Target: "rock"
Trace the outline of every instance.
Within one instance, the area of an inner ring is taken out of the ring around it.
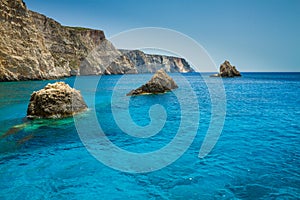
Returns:
[[[178,88],[178,87],[174,80],[162,69],[160,69],[154,74],[150,81],[138,88],[128,93],[127,96],[131,96],[147,94],[155,94],[164,93],[172,90]]]
[[[134,74],[138,73],[134,65],[131,61],[127,56],[122,55],[113,61],[112,61],[110,65],[105,69],[104,74],[108,75],[113,74]]]
[[[240,72],[236,69],[236,67],[231,65],[229,61],[226,60],[220,67],[220,76],[223,77],[228,77],[241,76]]]
[[[42,89],[32,94],[30,100],[27,111],[27,118],[60,118],[72,116],[77,113],[81,112],[87,109],[87,106],[78,90],[72,88],[67,84],[63,82],[57,82],[53,84],[49,84]]]
[[[87,75],[118,74],[128,74],[137,73],[134,64],[117,49],[114,47],[112,43],[107,40],[105,40],[96,48],[89,52],[88,56],[81,62],[79,67],[78,74],[79,75]]]
[[[158,69],[163,68],[169,72],[188,72],[192,70],[184,59],[180,58],[152,55],[147,55],[140,51],[126,51],[126,53],[115,48],[112,43],[107,40],[103,31],[77,27],[71,27],[63,26],[58,22],[39,13],[28,10],[25,4],[22,0],[0,0],[0,81],[38,80],[45,79],[54,79],[76,75],[124,74],[139,73],[153,73]],[[142,62],[146,65],[138,65]]]
[[[232,77],[239,76],[237,77],[241,76],[240,72],[236,69],[236,67],[231,65],[229,61],[226,60],[222,65],[221,63],[220,69],[220,73],[218,74],[211,75],[211,77]]]
[[[176,72],[185,73],[190,72],[194,72],[194,71],[185,59],[176,57],[160,55],[145,54],[145,53],[139,50],[119,50],[132,61],[138,73],[154,73],[158,70],[160,69],[164,69],[164,71],[172,73]]]
[[[75,68],[78,68],[82,59],[86,57],[89,52],[105,40],[105,34],[101,31],[88,29],[65,27],[54,20],[35,12],[28,10],[25,4],[22,0],[0,0],[0,81],[34,80],[39,79],[54,79],[71,75],[70,71]]]

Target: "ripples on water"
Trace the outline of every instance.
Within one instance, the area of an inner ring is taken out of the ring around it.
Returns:
[[[172,164],[156,172],[141,174],[130,174],[114,170],[102,164],[89,154],[80,140],[76,131],[72,118],[60,120],[42,120],[34,122],[29,122],[24,119],[30,94],[34,91],[44,87],[49,81],[40,81],[0,83],[0,135],[4,134],[13,126],[26,123],[25,127],[0,140],[0,199],[123,199],[128,198],[133,199],[299,199],[300,193],[299,157],[300,153],[300,102],[299,98],[300,90],[300,73],[245,73],[243,78],[223,79],[227,98],[227,114],[222,134],[217,144],[211,153],[203,159],[198,158],[199,150],[206,132],[211,115],[211,109],[210,100],[206,85],[198,74],[187,74],[183,76],[189,81],[197,96],[201,112],[198,133],[193,143],[181,158]],[[143,96],[130,99],[130,113],[137,125],[146,126],[150,121],[148,111],[151,105],[158,103],[165,107],[168,115],[164,129],[159,134],[147,139],[141,138],[137,139],[122,133],[115,123],[111,110],[111,96],[114,86],[121,76],[104,76],[97,90],[95,99],[97,117],[109,139],[120,147],[133,152],[149,152],[161,148],[173,139],[179,126],[180,116],[180,107],[175,96],[171,93],[155,96]],[[136,86],[135,81],[139,79],[148,80],[152,75],[134,75],[131,81],[118,87],[127,92]],[[81,91],[88,102],[91,98],[93,90]],[[75,78],[70,78],[63,80],[72,85]],[[87,121],[86,132],[95,127],[89,127]],[[97,77],[82,77],[94,79]],[[171,74],[176,78],[177,74]]]

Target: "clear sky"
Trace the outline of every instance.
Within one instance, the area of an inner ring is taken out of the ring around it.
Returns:
[[[73,26],[80,26],[104,30],[107,37],[132,28],[151,27],[160,27],[172,29],[185,34],[194,39],[206,49],[217,65],[227,59],[241,71],[295,71],[300,72],[300,0],[204,0],[86,0],[52,0],[46,1],[28,0],[24,0],[29,9],[39,12],[56,20],[64,25]]]

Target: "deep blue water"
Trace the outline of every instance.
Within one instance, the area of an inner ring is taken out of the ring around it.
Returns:
[[[138,154],[152,152],[162,148],[173,140],[180,126],[186,135],[193,135],[193,126],[200,124],[191,145],[178,160],[159,170],[146,173],[129,173],[110,168],[99,161],[86,149],[77,132],[73,119],[28,121],[24,118],[31,93],[44,87],[47,83],[56,81],[35,81],[0,83],[0,199],[198,199],[300,199],[300,73],[244,73],[242,78],[223,79],[226,96],[226,116],[221,135],[212,151],[204,158],[198,157],[200,147],[208,129],[212,114],[211,100],[205,81],[196,73],[182,75],[192,88],[197,100],[198,108],[185,87],[179,87],[178,92],[184,96],[185,108],[174,93],[142,96],[132,98],[124,96],[127,92],[149,79],[152,75],[125,75],[126,81],[120,81],[122,76],[103,76],[97,88],[89,88],[98,77],[82,77],[78,79],[88,81],[81,91],[90,108],[88,112],[78,115],[76,119],[84,126],[82,128],[90,140],[96,141],[93,145],[103,148],[93,133],[96,129],[90,119],[94,112],[107,138],[120,148]],[[122,120],[124,108],[123,103],[129,99],[129,112],[136,125],[145,126],[150,123],[149,110],[152,105],[159,104],[165,108],[165,112],[155,116],[162,121],[166,113],[166,121],[163,128],[155,135],[148,138],[137,138],[124,133],[116,122],[112,111],[112,107],[120,116],[122,125],[131,125],[127,119]],[[111,155],[105,155],[114,163],[134,169],[165,161],[172,155],[162,154],[159,161],[155,160],[151,163],[138,162],[130,163],[124,158]],[[188,117],[184,123],[180,123],[182,109],[187,109]],[[62,80],[73,86],[75,77]],[[114,98],[115,102],[111,102],[113,92],[125,93]],[[182,76],[178,74],[170,74],[175,80]],[[213,84],[218,79],[210,77],[209,82]],[[176,154],[180,147],[171,153]],[[182,144],[186,141],[181,141],[177,144]],[[195,112],[199,108],[200,113]]]

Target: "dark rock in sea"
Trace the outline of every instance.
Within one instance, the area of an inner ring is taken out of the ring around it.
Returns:
[[[174,80],[162,69],[160,69],[154,74],[150,81],[138,88],[128,93],[127,96],[131,96],[147,94],[155,94],[164,93],[172,90],[178,88],[178,87]]]
[[[63,82],[57,82],[53,84],[49,84],[42,89],[33,93],[31,96],[27,111],[27,118],[60,118],[72,116],[87,109],[87,106],[82,97],[79,91],[71,87],[67,84]]]
[[[236,67],[231,65],[229,61],[226,60],[222,65],[221,63],[220,69],[220,73],[209,76],[212,77],[233,77],[237,76],[239,77],[241,76],[240,72],[236,69]]]

